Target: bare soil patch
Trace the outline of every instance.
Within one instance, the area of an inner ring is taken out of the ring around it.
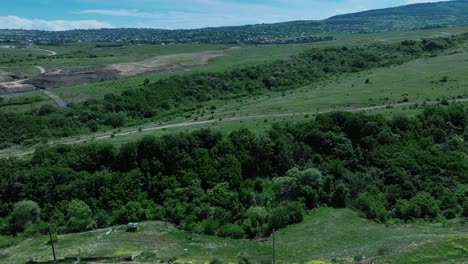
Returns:
[[[41,89],[53,88],[57,88],[78,85],[82,84],[95,82],[115,79],[119,76],[118,72],[114,70],[108,70],[101,66],[96,67],[83,69],[73,70],[55,71],[38,75],[25,82]]]
[[[63,70],[57,70],[40,74],[24,82],[25,83],[41,89],[58,88],[115,79],[151,73],[167,72],[189,70],[194,67],[208,64],[209,60],[218,57],[225,55],[221,52],[217,52],[209,51],[205,52],[190,53],[162,56],[156,57],[138,62],[114,64],[108,65],[97,66],[90,68]]]
[[[192,67],[205,65],[208,64],[209,60],[213,58],[224,56],[224,54],[220,52],[200,52],[196,53],[190,53],[171,55],[164,56],[160,56],[139,62],[129,63],[113,64],[106,66],[107,69],[112,70],[117,70],[121,76],[132,76],[139,75],[147,73],[180,70],[187,70]]]
[[[20,81],[16,81],[0,83],[0,94],[6,94],[19,93],[31,91],[35,90],[35,89],[34,85],[22,83],[25,81],[23,80],[18,80]]]

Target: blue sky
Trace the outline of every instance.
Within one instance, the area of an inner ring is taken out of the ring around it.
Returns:
[[[239,25],[299,20],[310,20],[323,19],[334,15],[370,9],[381,8],[421,2],[436,2],[429,0],[292,0],[0,0],[0,28],[55,30],[64,30],[82,28],[104,28],[127,27],[161,28],[168,29],[195,28],[214,26]]]

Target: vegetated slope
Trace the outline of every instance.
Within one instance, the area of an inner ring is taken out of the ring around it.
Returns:
[[[125,90],[121,95],[109,94],[102,99],[90,100],[84,103],[73,105],[68,110],[58,110],[50,106],[45,106],[37,111],[26,114],[0,113],[0,121],[5,125],[0,128],[0,139],[8,143],[31,143],[54,137],[63,137],[110,127],[121,127],[127,124],[136,124],[158,119],[168,115],[180,113],[184,110],[195,110],[197,106],[214,99],[236,98],[248,95],[265,93],[271,91],[282,91],[293,89],[342,74],[362,71],[374,68],[400,64],[416,58],[429,55],[434,56],[442,52],[458,47],[466,42],[468,34],[462,34],[447,38],[428,39],[420,41],[405,41],[395,44],[378,44],[361,47],[336,47],[320,49],[313,49],[287,59],[224,72],[206,73],[199,73],[181,76],[175,76]]]
[[[448,1],[444,2],[416,4],[392,8],[367,11],[356,13],[336,16],[325,20],[331,25],[345,23],[356,32],[389,31],[398,31],[425,28],[466,25],[468,22],[468,1],[464,0]]]
[[[433,3],[422,3],[383,9],[372,10],[335,16],[328,19],[329,20],[354,19],[367,19],[376,18],[380,19],[391,18],[399,18],[418,17],[425,20],[430,19],[434,19],[447,18],[451,19],[456,18],[468,18],[468,0],[455,0],[453,1],[444,1]]]
[[[466,190],[468,170],[468,108],[462,104],[453,104],[448,107],[428,106],[414,118],[396,117],[387,121],[383,116],[343,113],[322,114],[308,122],[277,125],[265,134],[255,134],[248,130],[238,130],[226,135],[208,130],[204,130],[159,138],[148,137],[118,149],[109,144],[90,144],[38,149],[30,160],[0,160],[0,231],[4,234],[37,234],[47,230],[47,222],[56,225],[59,233],[76,232],[132,221],[159,220],[170,222],[187,231],[233,238],[252,238],[266,236],[273,230],[302,221],[304,209],[312,209],[322,206],[355,208],[368,218],[382,222],[397,218],[406,221],[420,219],[432,221],[468,216],[468,202]]]
[[[366,263],[382,263],[403,264],[410,264],[440,263],[444,261],[451,261],[455,263],[461,263],[468,260],[468,251],[459,249],[468,243],[468,237],[458,225],[452,225],[453,229],[446,228],[431,224],[380,224],[360,218],[357,213],[347,209],[340,209],[320,208],[305,216],[303,222],[279,230],[275,235],[278,252],[278,262],[283,263],[290,263],[294,261],[300,263],[305,263],[313,259],[324,260],[337,260],[330,263],[352,263],[361,258]]]
[[[80,41],[106,41],[160,43],[245,43],[256,44],[291,43],[322,41],[332,40],[327,34],[339,32],[370,32],[397,31],[446,26],[455,26],[468,25],[468,1],[463,0],[434,3],[417,4],[337,16],[325,20],[315,21],[311,20],[266,24],[185,30],[137,29],[112,29],[90,30],[78,30],[58,32],[12,30],[0,30],[0,37],[18,42],[31,41],[53,44]]]
[[[347,209],[337,209],[321,208],[306,215],[303,222],[277,231],[276,236],[276,254],[278,263],[307,262],[314,260],[328,261],[335,260],[340,263],[351,263],[355,257],[383,261],[391,259],[393,263],[403,263],[428,264],[449,260],[456,261],[466,261],[466,255],[458,248],[468,240],[461,230],[438,227],[434,225],[396,224],[386,226],[359,218],[355,212]],[[254,263],[271,261],[271,238],[266,242],[258,242],[246,240],[235,240],[187,233],[176,229],[170,224],[159,222],[142,222],[139,232],[133,233],[125,232],[125,226],[113,226],[114,232],[99,240],[95,240],[99,236],[106,233],[109,229],[101,229],[90,232],[58,236],[58,241],[55,245],[59,259],[68,257],[117,256],[129,255],[133,253],[142,254],[138,260],[144,262],[174,259],[181,263],[191,261],[195,263],[205,263],[216,258],[224,263],[237,262],[240,256],[244,256]],[[40,256],[42,261],[51,259],[50,248],[46,246],[48,236],[40,236],[30,240],[26,240],[8,248],[0,249],[1,260],[10,263],[23,263],[25,259]]]

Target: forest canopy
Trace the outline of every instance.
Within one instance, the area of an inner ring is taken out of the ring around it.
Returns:
[[[301,221],[305,211],[319,207],[353,208],[369,219],[382,222],[394,219],[409,221],[420,219],[432,221],[468,216],[467,188],[468,172],[468,108],[461,103],[448,106],[427,106],[415,117],[397,116],[389,120],[382,116],[339,112],[319,115],[314,119],[306,122],[274,125],[267,133],[259,134],[243,129],[226,134],[208,130],[164,136],[160,138],[147,137],[137,142],[124,145],[119,149],[107,143],[96,143],[39,148],[30,160],[12,159],[0,159],[0,233],[5,234],[34,234],[44,232],[49,222],[55,225],[61,233],[82,231],[114,224],[125,224],[131,221],[158,220],[168,221],[187,231],[236,238],[253,238],[268,235],[271,230]]]

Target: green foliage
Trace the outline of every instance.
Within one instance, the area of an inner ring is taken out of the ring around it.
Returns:
[[[396,205],[396,211],[397,216],[403,219],[409,220],[422,218],[430,220],[436,219],[440,212],[439,203],[429,193],[425,192],[421,192],[409,200],[399,200]]]
[[[12,246],[16,244],[21,241],[22,238],[18,236],[17,237],[9,236],[0,236],[0,249],[7,248]],[[1,256],[0,254],[0,258],[1,260]]]
[[[145,211],[142,207],[140,202],[134,201],[130,201],[123,207],[115,213],[115,222],[118,223],[138,222],[144,220],[145,220]]]
[[[375,219],[381,222],[386,222],[391,216],[391,212],[387,211],[388,204],[387,200],[384,194],[377,189],[374,189],[370,192],[364,192],[359,194],[355,202],[355,205],[358,210],[364,213],[367,218],[371,219]]]
[[[210,263],[211,264],[222,264],[222,263],[219,259],[215,258],[211,260]]]
[[[75,232],[113,223],[126,224],[131,221],[158,220],[168,221],[186,230],[204,234],[240,238],[253,238],[267,235],[273,230],[302,221],[304,210],[322,206],[355,208],[371,219],[383,222],[395,217],[408,221],[422,219],[430,221],[456,218],[466,214],[466,176],[468,172],[467,148],[465,137],[468,126],[468,108],[461,104],[452,104],[448,107],[427,106],[415,117],[396,117],[388,121],[381,116],[338,112],[320,115],[303,123],[276,125],[266,134],[256,134],[245,129],[226,135],[208,130],[168,135],[159,138],[149,137],[117,149],[113,145],[96,143],[39,148],[30,160],[0,160],[0,218],[8,218],[8,224],[21,224],[8,231],[12,233],[23,232],[28,226],[40,233],[44,222],[57,223],[59,232]],[[21,201],[33,197],[38,203],[26,202],[33,210],[20,210]],[[39,205],[44,213],[39,217]],[[10,220],[18,218],[24,222]]]
[[[293,224],[301,222],[303,218],[303,209],[301,204],[296,202],[287,202],[273,209],[271,213],[270,218],[269,226],[270,230],[277,230],[291,224]]]
[[[50,104],[45,104],[39,109],[38,113],[40,116],[44,116],[49,115],[55,112],[57,109],[56,107]]]
[[[89,206],[84,202],[80,200],[71,200],[66,206],[66,212],[65,219],[67,228],[67,232],[80,232],[91,229],[95,227],[95,223],[93,220],[92,212]]]
[[[243,228],[249,238],[253,238],[256,236],[265,234],[269,232],[268,227],[269,218],[269,213],[265,207],[253,206],[248,209],[245,213],[245,219],[243,223]]]
[[[230,237],[236,239],[240,239],[244,237],[244,232],[243,228],[235,224],[227,224],[223,226],[222,226],[217,233],[218,236],[223,237]]]
[[[9,226],[10,232],[15,233],[22,232],[30,226],[36,223],[40,218],[41,213],[41,209],[37,203],[33,201],[29,200],[24,200],[18,202],[14,204],[13,210],[9,216]]]
[[[108,94],[102,99],[92,99],[82,103],[73,104],[67,109],[52,109],[50,105],[45,105],[38,110],[32,110],[25,113],[8,113],[0,112],[0,140],[8,143],[23,144],[30,142],[34,143],[40,140],[75,135],[110,127],[116,128],[131,124],[137,124],[181,112],[183,104],[190,106],[216,99],[236,98],[247,95],[267,93],[273,91],[286,91],[332,78],[343,74],[359,72],[370,69],[400,64],[430,54],[439,54],[449,49],[458,47],[467,41],[468,34],[461,34],[448,38],[427,39],[422,41],[406,42],[394,44],[373,44],[362,47],[333,47],[308,50],[285,60],[264,63],[260,65],[234,69],[222,72],[200,73],[164,78],[143,86],[135,86],[123,91],[120,95]]]

